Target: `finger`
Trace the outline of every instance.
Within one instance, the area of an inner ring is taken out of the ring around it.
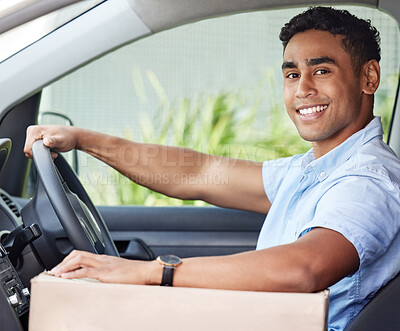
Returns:
[[[59,270],[68,266],[70,266],[73,264],[82,264],[87,263],[92,259],[91,255],[93,254],[84,251],[80,251],[74,250],[66,257],[63,260],[59,265],[55,267]]]
[[[50,151],[52,159],[56,159],[58,157],[58,153],[56,152],[51,151],[51,153]]]
[[[54,137],[50,136],[47,136],[43,135],[43,144],[47,147],[51,148],[55,147],[56,143]]]
[[[59,277],[67,279],[78,278],[90,278],[91,271],[90,273],[90,268],[84,267],[77,269],[72,271],[63,273],[59,275]]]
[[[74,251],[68,255],[62,262],[51,270],[51,273],[59,277],[63,273],[67,273],[74,270],[85,267],[94,267],[99,264],[96,258],[97,255],[88,252],[78,251]]]
[[[47,137],[46,135],[46,131],[44,128],[37,126],[31,126],[27,128],[26,134],[26,138],[24,148],[24,152],[26,156],[32,158],[32,146],[34,142],[38,140],[43,139],[43,141],[44,145],[51,148],[55,145],[54,139],[47,133]]]
[[[24,148],[24,152],[27,157],[32,158],[32,146],[33,142],[41,138],[40,132],[38,132],[38,130],[36,126],[31,126],[27,128],[26,134],[26,138]]]
[[[35,141],[41,139],[43,140],[43,144],[47,147],[56,149],[58,144],[58,140],[62,141],[62,136],[57,139],[57,135],[52,133],[53,130],[48,126],[31,126],[27,128],[26,137],[24,148],[24,152],[27,157],[32,157],[32,146]],[[53,159],[55,157],[52,155]]]

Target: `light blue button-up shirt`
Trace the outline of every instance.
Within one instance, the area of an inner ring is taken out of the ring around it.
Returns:
[[[363,129],[356,133],[330,152],[315,160],[312,148],[307,154],[266,162],[263,166],[263,180],[265,191],[272,205],[260,233],[257,245],[257,250],[293,242],[310,229],[317,227],[329,228],[340,233],[354,245],[360,258],[359,270],[330,287],[329,330],[342,330],[354,318],[381,286],[385,284],[400,271],[400,161],[393,152],[382,140],[383,131],[380,118],[376,117]]]

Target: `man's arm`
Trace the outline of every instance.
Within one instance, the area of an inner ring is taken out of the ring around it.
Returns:
[[[323,228],[315,228],[293,243],[257,251],[253,251],[226,256],[212,257],[203,257],[183,259],[183,263],[175,269],[173,286],[260,291],[299,292],[313,292],[327,288],[357,270],[359,265],[359,258],[356,250],[352,244],[338,232]],[[95,278],[105,282],[160,285],[162,276],[162,266],[156,261],[149,262],[128,260],[104,255],[97,255],[85,252],[74,251],[60,264],[51,271],[56,275],[68,278],[81,278],[86,277]]]
[[[86,152],[108,164],[130,179],[139,184],[169,196],[181,199],[194,199],[203,200],[219,206],[267,213],[270,207],[270,203],[264,191],[262,179],[262,163],[234,159],[201,153],[185,148],[136,143],[128,140],[80,128],[64,126],[34,126],[28,128],[26,142],[24,151],[28,157],[32,157],[32,143],[39,139],[43,139],[45,145],[57,151],[64,152],[75,148]]]

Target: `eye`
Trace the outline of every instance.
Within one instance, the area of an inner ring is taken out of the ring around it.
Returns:
[[[286,76],[286,78],[290,79],[294,79],[299,77],[300,75],[296,73],[288,73]]]
[[[314,73],[317,75],[323,75],[329,73],[329,70],[323,69],[319,69]]]

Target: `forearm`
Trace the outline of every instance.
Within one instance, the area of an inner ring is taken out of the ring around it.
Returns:
[[[239,290],[262,291],[297,292],[314,292],[328,287],[357,270],[360,262],[356,249],[346,238],[336,231],[317,227],[294,242],[289,244],[268,248],[263,250],[246,252],[227,256],[186,258],[180,265],[175,268],[173,286]],[[53,274],[67,278],[95,278],[105,282],[127,283],[134,284],[160,285],[162,280],[163,266],[156,260],[152,262],[123,259],[111,256],[74,251],[63,260],[59,265],[52,269]]]
[[[186,148],[137,143],[120,138],[82,129],[75,128],[76,148],[86,152],[105,162],[130,179],[139,184],[172,197],[183,199],[200,199],[219,206],[251,210],[266,213],[269,207],[269,202],[264,192],[261,175],[261,163],[233,159],[200,153]]]
[[[300,253],[288,250],[288,245],[259,251],[253,251],[226,256],[212,257],[199,257],[183,259],[181,264],[174,269],[173,286],[178,287],[190,287],[235,290],[292,292],[311,292],[319,289],[313,280],[313,274],[309,273],[303,258],[299,259]],[[81,251],[73,251],[57,266],[51,270],[54,275],[69,278],[94,278],[104,282],[149,285],[160,285],[162,281],[163,267],[157,260],[149,261],[137,261],[105,255],[99,255]],[[322,290],[323,285],[319,284]]]
[[[270,203],[264,191],[262,180],[262,163],[238,160],[200,153],[186,148],[137,143],[124,139],[76,127],[55,125],[28,127],[24,150],[26,157],[32,157],[32,146],[35,141],[41,139],[46,146],[52,149],[52,156],[57,157],[56,152],[66,152],[75,148],[86,152],[111,166],[124,175],[135,182],[156,191],[172,197],[183,199],[203,200],[219,206],[241,209],[265,213],[269,210]]]
[[[285,292],[311,292],[315,290],[315,285],[310,281],[311,277],[298,261],[289,262],[295,256],[282,256],[276,251],[255,251],[225,256],[209,257],[200,257],[184,259],[182,264],[175,269],[174,276],[173,285],[179,287],[188,287],[222,289],[256,291]],[[161,284],[161,279],[160,266],[157,266],[157,260],[152,267],[154,278],[150,279],[152,284]]]
[[[181,265],[176,267],[173,284],[175,286],[258,291],[303,292],[313,292],[327,288],[357,270],[359,262],[358,254],[353,245],[339,233],[332,230],[321,228],[316,228],[291,244],[277,246],[262,250],[246,252],[232,255],[215,257],[204,257],[184,259]],[[157,266],[158,261],[153,261],[148,266],[149,275],[148,282],[152,284],[161,284],[160,266]]]

